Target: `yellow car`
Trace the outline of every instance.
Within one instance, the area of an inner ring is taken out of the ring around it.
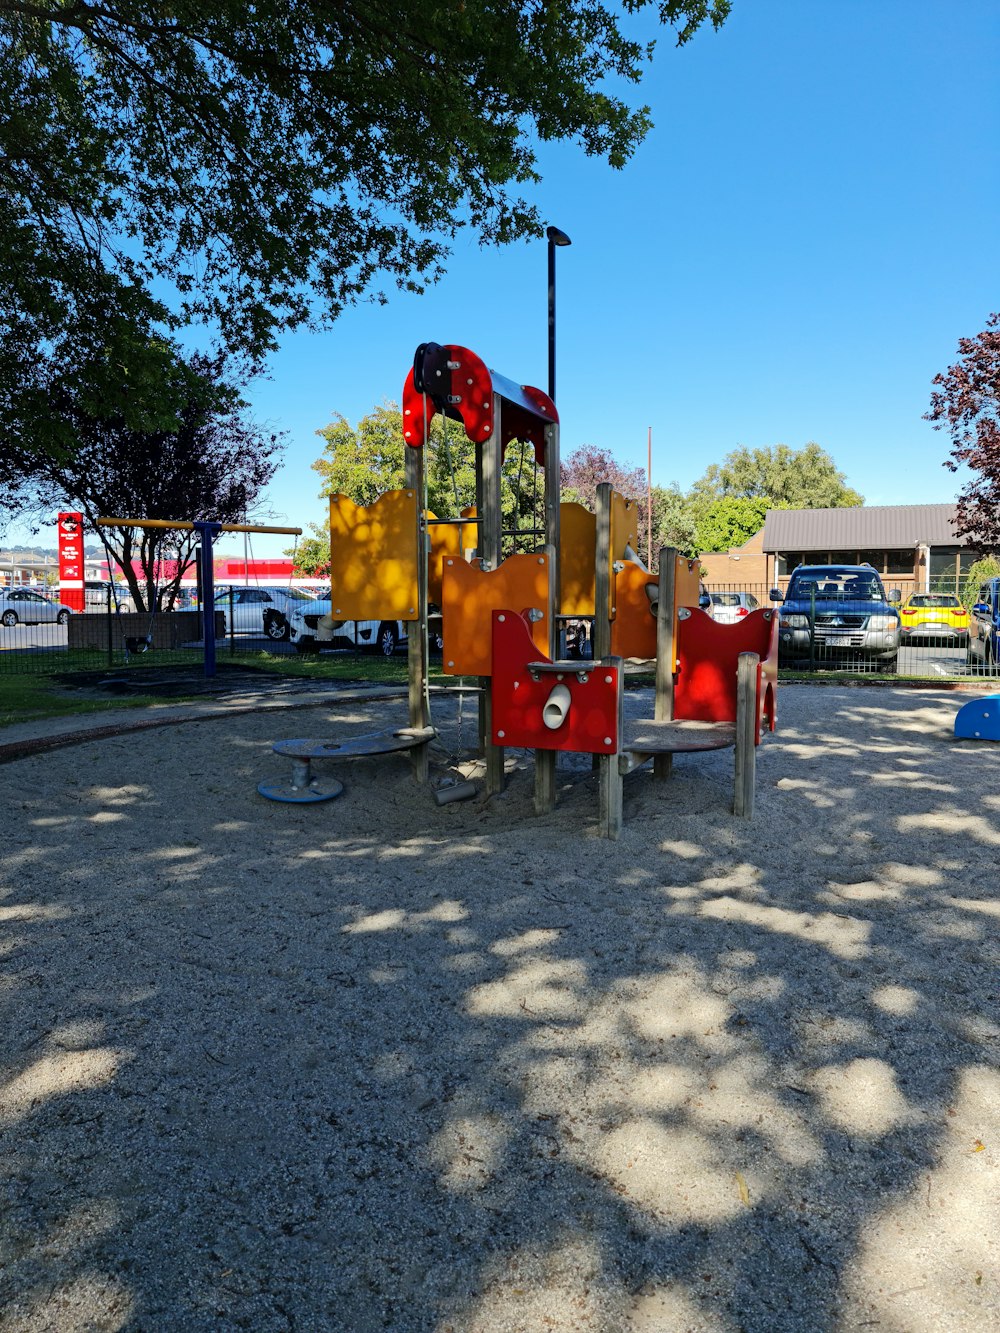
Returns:
[[[968,643],[970,619],[967,611],[957,596],[950,594],[922,592],[910,593],[900,609],[902,641],[947,641],[964,647]]]

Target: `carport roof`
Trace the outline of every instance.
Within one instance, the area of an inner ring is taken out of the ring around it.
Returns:
[[[965,543],[955,536],[953,528],[956,511],[955,504],[928,504],[922,505],[876,506],[790,510],[769,510],[766,515],[763,536],[763,551],[768,552],[791,551],[795,552],[864,549],[906,549],[922,544],[930,546],[948,546]]]

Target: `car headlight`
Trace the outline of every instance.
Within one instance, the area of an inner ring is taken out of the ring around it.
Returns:
[[[806,615],[793,613],[781,613],[780,618],[780,623],[781,627],[795,629],[807,629],[809,625],[809,620]]]
[[[868,626],[870,630],[883,631],[890,630],[896,627],[898,623],[895,617],[884,615],[874,615],[869,618],[869,622]]]

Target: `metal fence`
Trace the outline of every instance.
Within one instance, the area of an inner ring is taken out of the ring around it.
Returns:
[[[187,667],[197,676],[205,655],[198,607],[152,614],[132,611],[112,604],[110,594],[105,607],[91,605],[85,613],[70,616],[65,622],[32,623],[25,615],[0,622],[0,675],[45,674],[109,670],[129,665]],[[782,630],[779,642],[782,671],[818,673],[896,674],[901,677],[957,680],[998,676],[999,668],[985,653],[969,654],[968,631],[909,627],[901,633],[897,650],[865,648],[863,628],[851,622],[857,609],[822,598],[809,610],[806,641],[787,642],[788,631]],[[264,625],[240,629],[231,603],[222,598],[216,613],[217,659],[220,663],[257,660],[276,670],[301,660],[295,645],[265,632]],[[713,616],[719,622],[734,623],[754,609],[772,607],[768,588],[761,585],[708,584]],[[314,673],[329,664],[361,663],[379,654],[384,645],[343,636],[312,660]],[[404,626],[393,643],[385,643],[391,657],[405,655]],[[572,634],[567,635],[566,651],[573,656]],[[432,634],[431,652],[441,641]]]
[[[783,671],[814,673],[893,674],[901,677],[957,680],[996,676],[999,668],[982,652],[970,651],[970,632],[976,649],[975,623],[952,588],[931,588],[930,593],[952,596],[960,603],[953,614],[933,608],[921,608],[920,613],[908,612],[904,605],[898,630],[886,624],[883,629],[871,628],[874,617],[890,620],[878,606],[869,611],[848,594],[827,592],[811,597],[807,607],[797,607],[795,621],[786,612],[779,630],[779,662]],[[715,621],[733,623],[755,609],[782,608],[770,601],[770,588],[764,585],[707,583]],[[891,577],[885,587],[891,596]]]

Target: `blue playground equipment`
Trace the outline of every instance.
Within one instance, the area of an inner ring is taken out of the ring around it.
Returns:
[[[954,733],[956,738],[982,739],[1000,741],[1000,694],[993,694],[974,699],[962,706],[956,716]]]

